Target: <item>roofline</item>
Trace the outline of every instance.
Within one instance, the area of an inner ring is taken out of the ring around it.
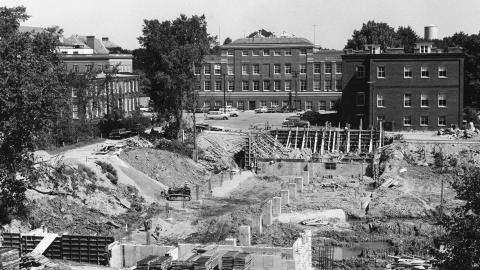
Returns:
[[[278,49],[285,48],[314,48],[314,44],[298,43],[266,43],[250,44],[246,43],[234,44],[230,43],[230,44],[220,46],[221,49],[234,49],[255,48],[280,48]]]
[[[69,55],[63,54],[59,54],[61,59],[64,60],[75,60],[96,59],[102,59],[106,60],[113,59],[133,59],[133,55],[129,54],[73,54]]]
[[[420,59],[435,58],[463,58],[465,57],[464,53],[426,53],[428,54],[413,53],[388,54],[383,53],[384,54],[342,54],[342,59],[363,59],[367,58],[374,59],[415,59],[422,58]]]

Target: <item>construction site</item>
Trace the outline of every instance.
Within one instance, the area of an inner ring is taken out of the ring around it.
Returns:
[[[4,226],[0,252],[0,269],[252,269],[288,270],[331,269],[433,269],[431,250],[440,247],[435,238],[446,233],[439,222],[440,217],[461,204],[450,185],[455,178],[447,168],[438,168],[438,155],[457,164],[480,161],[480,148],[477,141],[467,140],[410,141],[380,128],[367,130],[328,126],[324,127],[254,130],[204,131],[197,135],[198,161],[192,160],[193,138],[188,136],[181,141],[171,141],[148,134],[121,140],[106,140],[98,143],[56,152],[40,151],[35,152],[38,169],[45,177],[39,188],[26,190],[30,215],[28,220],[14,220]]]

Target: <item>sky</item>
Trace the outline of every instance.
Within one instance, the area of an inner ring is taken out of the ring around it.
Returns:
[[[212,0],[83,0],[79,1],[63,0],[1,0],[0,5],[10,7],[21,5],[25,6],[31,18],[22,25],[46,27],[56,25],[64,29],[64,35],[69,36],[73,34],[84,35],[93,35],[97,37],[107,37],[124,48],[134,49],[139,47],[137,37],[141,36],[144,19],[173,20],[183,13],[188,16],[205,14],[208,26],[208,32],[212,35],[218,35],[221,42],[229,36],[234,41],[262,28],[280,34],[285,31],[299,37],[304,37],[324,48],[342,49],[352,34],[354,29],[360,29],[362,24],[370,20],[384,22],[395,28],[410,25],[423,38],[424,26],[433,24],[439,27],[439,38],[461,31],[470,34],[478,34],[480,29],[480,21],[477,16],[480,12],[480,0],[474,0],[361,0]]]

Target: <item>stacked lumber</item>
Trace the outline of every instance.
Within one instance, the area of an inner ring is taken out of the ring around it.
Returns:
[[[0,270],[16,270],[20,269],[20,256],[19,251],[18,249],[10,248],[0,248]]]
[[[222,258],[222,270],[233,270],[234,264],[234,262],[235,256],[240,252],[236,251],[229,251],[223,255]]]
[[[246,270],[250,269],[251,264],[252,260],[252,256],[248,253],[243,252],[238,254],[237,254],[234,259],[233,270]]]
[[[209,270],[214,268],[210,268],[209,262],[211,258],[210,256],[201,256],[197,258],[194,263],[194,270]]]
[[[24,268],[38,267],[42,267],[46,268],[51,267],[51,268],[58,267],[59,265],[51,261],[46,257],[40,254],[29,253],[24,256],[21,259],[20,267],[23,269]]]
[[[137,266],[136,269],[141,270],[166,270],[170,267],[172,259],[170,256],[159,256],[151,255],[153,256],[148,256],[148,257],[137,262]]]
[[[173,270],[193,270],[194,268],[194,263],[191,261],[173,261],[170,269]]]
[[[405,255],[401,256],[388,256],[394,258],[395,262],[387,265],[385,269],[399,269],[397,270],[404,269],[438,269],[433,267],[433,259],[426,259],[413,256],[408,256]]]

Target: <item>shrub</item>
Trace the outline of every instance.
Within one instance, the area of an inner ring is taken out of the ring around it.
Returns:
[[[111,184],[117,185],[118,181],[118,178],[116,169],[109,163],[97,160],[97,161],[94,162],[101,167],[102,173],[106,174],[106,177],[113,183]]]
[[[110,173],[107,173],[106,176],[111,182],[112,184],[117,185],[118,183],[118,176],[116,174],[114,175]]]
[[[82,164],[80,164],[79,163],[78,168],[79,173],[84,173],[89,177],[87,178],[94,179],[96,178],[96,175],[94,171],[93,171],[88,167]]]

